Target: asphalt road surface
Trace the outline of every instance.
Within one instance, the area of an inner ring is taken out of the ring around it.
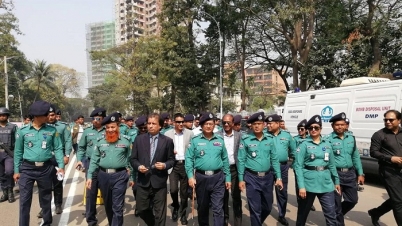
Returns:
[[[85,219],[82,215],[85,208],[83,204],[83,194],[85,181],[83,173],[78,171],[73,168],[73,164],[69,164],[66,169],[63,206],[63,213],[57,216],[53,211],[53,225],[67,226],[83,225],[87,225]],[[386,191],[381,185],[378,178],[373,178],[372,182],[366,184],[363,191],[359,193],[359,202],[352,211],[347,214],[345,218],[346,225],[362,225],[367,226],[371,225],[371,219],[367,213],[368,210],[379,205],[388,198]],[[17,201],[11,204],[7,202],[0,204],[0,225],[5,226],[14,226],[18,225],[19,209],[19,196],[17,193],[16,197]],[[131,188],[128,188],[126,195],[126,201],[124,213],[124,225],[131,226],[146,225],[141,219],[134,216],[135,199],[134,200]],[[294,175],[292,169],[289,172],[289,198],[286,217],[291,225],[295,225],[297,209],[297,205],[294,186]],[[317,210],[309,214],[307,225],[317,225],[321,226],[325,225],[325,220],[318,200],[316,199],[314,205]],[[30,226],[40,225],[41,221],[36,216],[40,209],[39,207],[37,187],[35,187],[34,192],[31,213]],[[276,221],[278,215],[276,202],[274,199],[273,209],[270,215],[265,221],[265,225],[282,225]],[[248,208],[245,193],[242,193],[243,203],[243,225],[250,225]],[[392,226],[396,224],[391,211],[380,218],[380,224]],[[103,205],[97,206],[99,225],[104,226],[108,225]],[[198,225],[196,210],[193,220],[191,216],[191,202],[189,199],[189,210],[188,208],[189,225]],[[171,215],[172,208],[168,206],[167,226],[180,225],[180,221],[176,222],[172,222]],[[74,164],[76,159],[75,154],[71,159]],[[169,194],[167,204],[172,203]],[[210,213],[210,221],[212,226],[212,213]],[[229,224],[233,223],[232,217],[230,217]]]

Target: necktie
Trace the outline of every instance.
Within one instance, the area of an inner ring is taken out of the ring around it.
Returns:
[[[156,149],[155,146],[155,142],[156,136],[152,136],[154,137],[151,137],[151,145],[150,143],[151,150],[151,154],[150,163],[152,166],[153,157],[154,159],[155,149]]]

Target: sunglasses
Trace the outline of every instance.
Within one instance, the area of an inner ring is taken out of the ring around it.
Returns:
[[[175,121],[175,123],[179,124],[183,124],[185,122],[183,121]]]
[[[227,125],[225,124],[230,125],[231,125],[232,122],[228,121],[223,121],[223,125]]]
[[[302,127],[301,127],[296,130],[300,131],[304,131],[306,129]]]
[[[394,120],[397,120],[395,119],[388,119],[384,118],[383,121],[385,122],[390,121],[388,122],[393,123]]]
[[[92,118],[92,120],[97,121],[101,121],[101,118]]]
[[[139,130],[146,130],[148,128],[146,127],[139,127]]]
[[[321,127],[317,126],[312,126],[314,127],[309,127],[308,130],[310,131],[314,130],[317,131],[321,129]]]

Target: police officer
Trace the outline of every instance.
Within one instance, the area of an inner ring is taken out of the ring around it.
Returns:
[[[192,130],[193,126],[194,119],[194,115],[190,114],[188,114],[184,116],[184,124],[183,124],[186,129],[191,130]]]
[[[36,180],[39,191],[39,200],[43,215],[42,225],[47,226],[52,225],[51,201],[52,199],[52,177],[54,167],[51,160],[53,156],[52,151],[58,164],[57,173],[64,177],[64,157],[63,148],[59,133],[55,127],[46,124],[48,120],[47,115],[49,114],[50,104],[44,101],[36,101],[30,107],[29,114],[33,116],[33,122],[23,127],[16,132],[16,137],[14,161],[14,180],[19,181],[20,191],[20,208],[19,226],[28,226],[30,221],[30,212],[32,199],[33,187]]]
[[[56,113],[56,120],[60,122],[61,122],[61,110],[59,109],[57,109],[55,113]]]
[[[64,164],[67,165],[69,161],[69,157],[72,149],[72,141],[70,129],[69,124],[62,122],[56,120],[56,115],[57,109],[52,103],[49,110],[48,119],[48,125],[55,127],[57,131],[60,135],[60,139],[61,139],[64,156]],[[56,169],[54,167],[52,176],[53,184],[53,190],[55,209],[55,214],[62,214],[63,189],[63,180],[58,180],[57,175]],[[52,161],[53,165],[57,168],[58,163],[53,155]],[[37,214],[38,218],[42,218],[42,210]]]
[[[339,177],[342,194],[335,193],[336,209],[336,214],[338,225],[345,225],[344,220],[344,215],[352,209],[356,204],[358,200],[357,187],[356,181],[363,185],[364,181],[364,176],[359,152],[356,146],[355,137],[352,135],[345,132],[346,126],[345,120],[347,116],[342,112],[330,118],[329,122],[332,123],[333,132],[326,137],[331,143],[335,159],[335,163]],[[356,175],[356,171],[357,169],[358,177]],[[342,203],[342,196],[344,200]]]
[[[23,118],[23,125],[26,125],[30,123],[31,121],[31,117],[28,115],[24,115]]]
[[[216,127],[217,131],[221,131],[222,130],[221,123],[221,119],[217,117],[214,118],[215,125],[215,129]]]
[[[242,116],[240,115],[235,115],[233,119],[233,130],[238,132],[242,132],[243,134],[243,131],[241,131],[241,124]]]
[[[104,137],[105,133],[105,129],[101,123],[106,115],[106,110],[103,108],[97,108],[91,112],[90,116],[92,119],[92,127],[86,128],[83,133],[78,145],[76,169],[86,169],[86,177],[88,180],[88,171],[91,158],[94,148],[99,138]],[[97,225],[98,221],[96,217],[96,203],[98,191],[98,184],[97,179],[98,171],[94,171],[92,175],[92,179],[91,188],[86,190],[86,213],[85,211],[86,220],[89,226]]]
[[[14,167],[13,159],[15,142],[15,135],[17,128],[17,126],[8,122],[8,120],[10,113],[8,109],[4,107],[0,107],[0,181],[1,187],[3,194],[0,199],[0,202],[4,202],[7,201],[11,203],[15,201],[13,190],[15,184],[13,179]]]
[[[128,133],[129,128],[128,127],[124,122],[124,117],[123,119],[122,114],[118,111],[117,110],[118,117],[119,115],[119,120],[123,120],[123,121],[119,123],[119,128],[120,134],[127,135]]]
[[[296,173],[296,177],[299,188],[299,194],[300,198],[298,204],[297,218],[296,225],[299,226],[305,226],[309,212],[316,196],[317,196],[320,201],[326,221],[326,226],[333,226],[337,225],[335,209],[335,201],[334,190],[340,194],[339,178],[336,171],[334,155],[329,141],[321,137],[322,121],[320,115],[315,115],[307,122],[306,127],[309,131],[310,136],[298,146],[295,156],[296,160],[294,166]]]
[[[345,132],[350,134],[353,135],[353,132],[349,130],[350,121],[347,117],[345,120],[346,127],[345,130]]]
[[[86,186],[88,189],[92,189],[92,176],[95,171],[98,171],[98,182],[105,205],[105,210],[108,220],[109,225],[118,226],[123,226],[123,212],[125,195],[127,188],[127,182],[130,180],[130,186],[134,185],[133,177],[130,179],[131,172],[132,172],[131,167],[129,164],[129,159],[131,152],[131,139],[127,136],[119,133],[119,114],[115,112],[106,117],[102,121],[102,126],[105,126],[106,132],[104,137],[99,138],[92,154],[91,159]]]
[[[167,131],[173,128],[173,127],[169,125],[170,116],[169,113],[163,113],[162,112],[161,117],[164,122],[164,125],[160,132],[162,134],[163,134]]]
[[[134,117],[132,116],[128,116],[127,118],[126,116],[126,120],[125,124],[126,124],[128,128],[127,135],[128,136],[130,137],[132,142],[133,142],[138,133],[138,129],[134,126]]]
[[[275,185],[282,189],[283,187],[280,167],[272,135],[263,133],[264,125],[264,112],[259,112],[254,114],[246,121],[252,125],[253,134],[243,134],[239,149],[238,158],[239,187],[242,192],[246,188],[246,194],[249,207],[251,222],[251,226],[261,226],[272,210],[273,196],[273,179],[275,173],[276,179]]]
[[[200,119],[200,124],[202,128],[202,133],[192,139],[186,152],[185,165],[186,172],[189,179],[188,182],[190,187],[195,188],[197,197],[198,224],[201,226],[209,225],[209,208],[211,203],[214,220],[214,225],[224,225],[224,216],[223,205],[225,189],[231,189],[231,174],[230,174],[228,157],[222,136],[213,133],[215,125],[213,115],[210,113],[204,113]]]
[[[280,163],[281,176],[283,185],[283,189],[279,190],[278,187],[275,187],[276,198],[278,205],[278,211],[279,215],[278,220],[282,225],[289,225],[289,224],[285,217],[288,197],[288,191],[287,193],[288,183],[288,173],[289,167],[288,163],[289,157],[293,157],[296,149],[296,143],[290,133],[284,130],[280,126],[280,122],[283,121],[279,115],[274,114],[267,117],[265,121],[267,122],[267,128],[269,133],[273,138],[279,163]],[[275,180],[275,177],[271,179]],[[273,187],[273,181],[272,184]]]

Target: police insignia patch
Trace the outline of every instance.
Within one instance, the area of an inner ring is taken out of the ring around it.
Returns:
[[[111,118],[111,121],[115,122],[113,121],[115,121],[115,117],[113,115]]]
[[[221,143],[219,142],[214,142],[213,145],[216,146],[221,146]]]
[[[258,118],[260,120],[262,120],[262,115],[259,115]]]
[[[317,122],[319,122],[320,121],[318,117],[316,117],[315,120]]]
[[[343,118],[341,119],[343,119],[347,118],[346,117],[345,113],[344,115],[343,113],[341,117]]]
[[[54,108],[50,107],[49,111],[53,111],[53,109]]]
[[[213,118],[213,115],[211,114],[209,114],[209,118]]]
[[[269,116],[268,121],[272,121],[272,117],[270,117]]]
[[[243,143],[240,143],[239,148],[243,148],[244,147]]]

